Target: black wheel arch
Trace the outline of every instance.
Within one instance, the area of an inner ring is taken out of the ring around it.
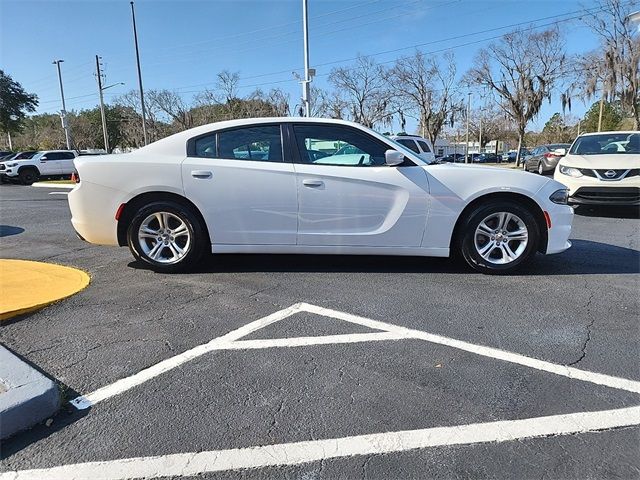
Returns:
[[[206,236],[210,240],[210,236],[207,224],[202,214],[196,205],[185,197],[171,192],[157,191],[152,192],[146,192],[138,195],[127,202],[120,214],[117,227],[117,236],[119,246],[127,246],[127,230],[137,211],[143,206],[149,203],[157,201],[172,201],[182,205],[192,210],[197,217]]]
[[[41,176],[39,169],[34,165],[25,165],[27,166],[22,166],[18,168],[18,174],[23,171],[26,170],[34,170],[37,175],[40,176]]]
[[[542,253],[546,252],[548,240],[548,230],[544,212],[538,203],[530,197],[523,194],[512,192],[493,192],[481,196],[473,200],[466,206],[458,217],[451,237],[450,248],[450,254],[454,252],[457,245],[461,237],[462,228],[470,213],[478,206],[488,201],[495,200],[504,200],[516,203],[527,208],[533,213],[539,232],[539,239],[538,251]]]

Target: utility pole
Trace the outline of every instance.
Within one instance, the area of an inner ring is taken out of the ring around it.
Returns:
[[[110,152],[109,147],[107,128],[106,118],[104,106],[103,92],[102,81],[102,75],[100,69],[100,57],[96,54],[96,75],[98,86],[99,91],[100,109],[102,125],[103,132],[104,146],[105,150],[107,154]]]
[[[142,119],[142,124],[144,145],[148,145],[148,140],[146,126],[146,112],[144,100],[144,96],[140,63],[138,41],[136,25],[134,6],[134,2],[132,0],[130,3],[131,7],[133,26],[134,39],[136,55],[138,77],[140,98],[141,103]]]
[[[64,95],[62,79],[61,70],[60,64],[65,61],[60,59],[59,60],[55,60],[51,63],[57,65],[57,69],[59,80],[60,91],[62,104],[62,109],[60,115],[62,124],[65,134],[66,146],[69,151],[71,148],[70,133],[68,123],[66,117],[66,107]]]
[[[310,117],[310,82],[309,55],[308,32],[308,0],[302,0],[303,20],[303,34],[304,56],[304,79],[302,83],[302,100],[304,107],[304,112],[306,117]]]
[[[603,85],[603,90],[602,95],[600,101],[599,108],[598,127],[597,131],[601,133],[602,121],[603,114],[604,100],[605,93],[604,90],[604,83]]]
[[[465,163],[470,163],[469,154],[469,132],[470,112],[471,92],[469,92],[468,95],[467,115],[466,124],[466,136],[465,157]]]
[[[479,152],[481,155],[482,151],[482,112],[480,112],[479,117]]]

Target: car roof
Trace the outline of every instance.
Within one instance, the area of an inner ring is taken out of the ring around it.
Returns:
[[[257,125],[279,123],[319,123],[331,125],[341,125],[350,126],[366,132],[371,132],[378,138],[387,142],[389,138],[360,124],[346,120],[315,117],[261,117],[259,118],[251,118],[231,120],[207,124],[177,133],[159,140],[153,143],[132,152],[131,155],[137,155],[151,153],[162,155],[179,155],[184,154],[186,143],[189,139],[202,135],[225,129],[245,126],[250,125]],[[424,162],[420,157],[414,154],[420,162]]]
[[[640,134],[640,131],[635,130],[637,131],[627,130],[629,131],[609,131],[595,132],[583,133],[579,135],[581,136],[593,136],[597,135],[618,134]]]

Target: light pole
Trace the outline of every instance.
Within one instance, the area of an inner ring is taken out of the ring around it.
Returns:
[[[470,116],[471,92],[469,92],[468,95],[467,113],[466,126],[466,135],[465,158],[465,163],[470,163],[469,160],[469,130]]]
[[[114,86],[121,85],[125,84],[122,82],[117,83],[104,87],[102,85],[102,76],[100,68],[100,57],[96,54],[96,74],[99,92],[100,106],[101,117],[103,133],[104,147],[107,154],[110,151],[108,138],[106,117],[105,110],[103,95],[103,91]]]
[[[55,60],[51,63],[56,65],[59,79],[60,92],[61,96],[62,105],[62,109],[60,114],[62,126],[65,133],[66,146],[69,151],[71,148],[70,134],[68,125],[66,117],[66,107],[64,95],[62,77],[60,64],[65,61],[60,59],[59,60]]]
[[[309,55],[308,32],[308,9],[307,0],[302,0],[303,20],[303,37],[304,59],[304,79],[302,82],[302,102],[304,106],[304,112],[306,117],[310,117],[310,81],[311,83],[309,64]]]
[[[134,7],[134,3],[132,0],[130,3],[131,7],[133,27],[134,39],[136,55],[137,68],[139,87],[141,105],[142,119],[142,124],[144,146],[148,144],[148,140],[146,126],[146,112],[144,100],[144,96],[140,63],[138,41],[136,24]]]

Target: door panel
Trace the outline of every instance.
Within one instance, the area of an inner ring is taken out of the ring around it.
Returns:
[[[75,157],[72,153],[61,153],[61,159],[59,162],[61,174],[66,175],[73,173],[75,169],[74,165],[74,161]]]
[[[343,246],[420,247],[426,223],[428,204],[428,183],[426,173],[422,167],[411,164],[395,167],[385,165],[385,151],[394,147],[354,127],[342,125],[312,124],[293,124],[290,131],[298,189],[298,245]]]
[[[420,246],[425,227],[428,207],[428,188],[426,172],[420,166],[406,167],[360,167],[295,164],[298,181],[299,210],[298,245],[386,246],[415,247]]]
[[[292,164],[283,162],[280,126],[266,126],[239,128],[215,133],[195,140],[193,147],[188,146],[189,155],[182,165],[182,178],[186,196],[199,207],[207,223],[212,243],[232,245],[292,245],[296,243],[297,223],[297,194],[295,173]]]
[[[40,158],[38,168],[42,176],[57,175],[61,175],[60,158],[61,154],[56,152],[52,152],[42,156],[46,159]]]

